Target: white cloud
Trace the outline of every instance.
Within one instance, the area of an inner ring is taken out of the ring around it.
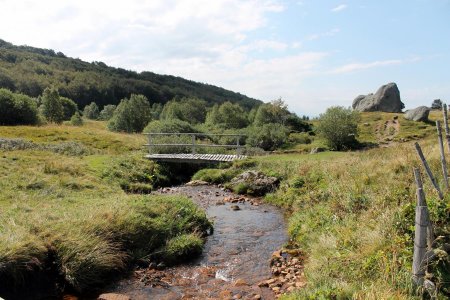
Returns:
[[[310,41],[319,39],[325,37],[330,37],[334,36],[341,31],[340,30],[339,28],[334,28],[326,32],[322,33],[318,33],[312,34],[307,37],[307,40],[311,40]]]
[[[353,63],[344,65],[336,68],[330,71],[330,73],[335,74],[339,74],[352,72],[362,70],[384,66],[397,65],[406,62],[405,60],[385,60],[381,61],[376,61],[368,63]]]
[[[339,12],[347,8],[347,4],[341,4],[337,6],[330,10],[333,12]]]

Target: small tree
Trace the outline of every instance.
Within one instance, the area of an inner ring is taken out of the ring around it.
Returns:
[[[349,108],[339,107],[341,106],[335,106],[327,109],[325,113],[320,115],[319,124],[317,127],[317,131],[324,137],[328,146],[333,150],[341,150],[350,149],[358,143],[356,139],[358,132],[357,123],[359,116],[357,113]]]
[[[279,147],[286,143],[288,136],[288,129],[284,126],[280,124],[276,123],[268,123],[261,126],[254,126],[249,128],[249,132],[247,142],[250,146],[261,148],[266,151],[270,150],[274,150]]]
[[[112,118],[113,115],[116,108],[116,105],[105,105],[103,109],[100,113],[99,115],[99,119],[102,120],[106,121]]]
[[[151,119],[151,107],[146,97],[142,95],[138,95],[132,94],[129,99],[122,99],[120,103],[116,109],[113,116],[108,123],[108,128],[113,131],[136,132],[141,132]]]
[[[432,102],[431,109],[435,109],[438,110],[442,109],[443,104],[441,100],[440,99],[436,99]]]
[[[64,112],[63,105],[60,99],[59,93],[56,89],[52,87],[47,87],[44,91],[41,98],[42,106],[42,112],[47,121],[59,124],[64,120]]]
[[[64,120],[68,120],[78,111],[78,107],[76,103],[72,100],[68,98],[64,97],[60,97],[61,102],[63,106],[63,108]]]
[[[91,102],[89,105],[85,106],[85,107],[83,111],[83,115],[85,118],[94,120],[98,119],[99,115],[99,109],[96,103],[95,102]]]
[[[83,124],[84,123],[82,118],[79,112],[78,111],[71,117],[70,121],[71,125],[76,126],[82,126]]]

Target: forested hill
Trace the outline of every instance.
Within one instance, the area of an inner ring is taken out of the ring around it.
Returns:
[[[67,57],[62,53],[47,49],[43,49],[26,46],[16,46],[0,39],[0,88],[5,88],[34,97],[39,96],[47,86],[53,85],[58,88],[60,95],[74,100],[80,108],[94,101],[101,107],[106,104],[117,104],[125,97],[129,97],[131,93],[144,95],[152,102],[165,103],[175,97],[195,97],[203,99],[211,104],[229,101],[239,104],[244,107],[250,108],[263,102],[216,86],[196,82],[173,76],[161,75],[150,72],[143,72],[139,73],[119,68],[111,67],[102,62],[94,62],[90,63],[77,59]]]

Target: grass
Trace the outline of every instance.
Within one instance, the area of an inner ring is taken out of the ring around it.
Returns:
[[[284,208],[288,214],[288,229],[291,240],[307,254],[304,272],[308,282],[306,287],[295,293],[283,297],[283,299],[419,299],[411,282],[411,270],[414,228],[415,190],[412,168],[421,166],[411,142],[401,142],[399,138],[395,147],[380,148],[351,152],[325,152],[312,155],[290,154],[280,154],[253,158],[253,166],[249,167],[244,164],[241,170],[252,168],[282,179],[280,186],[276,192],[265,196],[265,201]],[[434,173],[439,179],[439,184],[443,186],[435,128],[431,125],[400,120],[399,136],[417,135],[421,145]],[[443,236],[441,243],[450,241],[450,196],[447,191],[445,201],[439,200],[428,179],[424,177],[427,199],[438,236]],[[448,281],[444,278],[450,273],[448,256],[444,256],[438,268],[430,268],[432,278],[440,287],[439,300],[448,297]],[[361,122],[369,123],[369,127],[388,118],[392,120],[392,114],[364,113]],[[361,135],[368,141],[377,135],[368,131]]]
[[[145,142],[142,136],[107,132],[103,122],[88,122],[84,127],[54,126],[30,127],[26,126],[0,127],[0,137],[5,138],[20,138],[33,143],[39,147],[26,147],[21,150],[0,150],[0,220],[0,282],[0,295],[7,298],[17,292],[37,274],[42,274],[53,268],[64,283],[80,293],[97,288],[113,277],[124,273],[133,262],[140,260],[162,259],[173,262],[192,254],[198,254],[203,244],[202,236],[211,225],[204,213],[188,199],[183,197],[144,195],[149,191],[169,180],[160,167],[142,158],[143,152],[138,151]],[[70,141],[86,147],[87,152],[53,151],[55,145]]]

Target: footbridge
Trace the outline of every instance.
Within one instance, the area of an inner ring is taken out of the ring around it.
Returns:
[[[239,134],[219,134],[197,133],[144,133],[148,138],[148,143],[144,145],[148,148],[148,153],[145,157],[151,160],[165,162],[196,163],[213,163],[230,162],[247,158],[247,156],[242,154],[243,147],[241,144],[241,138],[245,135]],[[225,139],[225,143],[221,142]]]

